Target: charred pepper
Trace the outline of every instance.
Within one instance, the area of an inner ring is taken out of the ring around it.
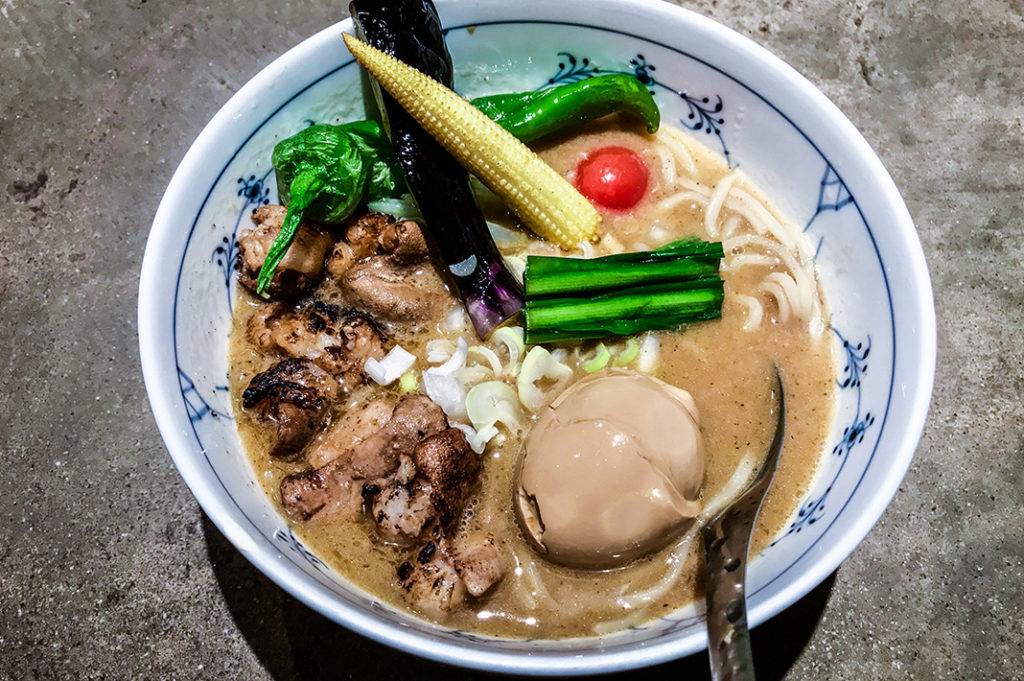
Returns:
[[[625,113],[641,120],[650,134],[656,132],[660,124],[660,112],[649,90],[634,76],[627,74],[606,74],[538,91],[487,96],[472,100],[472,104],[520,140],[527,143],[582,123],[615,113]]]

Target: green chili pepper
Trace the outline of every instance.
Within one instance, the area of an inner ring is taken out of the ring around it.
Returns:
[[[340,224],[351,216],[360,203],[401,194],[402,184],[390,145],[375,121],[359,121],[344,125],[314,125],[278,143],[272,155],[280,200],[288,205],[288,210],[281,230],[273,242],[258,276],[257,292],[262,294],[270,284],[275,270],[290,246],[304,218],[327,224]]]
[[[539,91],[497,95],[473,99],[472,103],[485,114],[523,142],[528,143],[575,125],[614,113],[626,113],[642,119],[649,133],[657,132],[660,122],[660,112],[649,90],[634,76],[626,74],[607,74]]]

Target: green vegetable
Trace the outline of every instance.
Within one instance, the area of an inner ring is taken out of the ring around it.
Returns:
[[[408,371],[400,377],[400,388],[402,393],[410,393],[417,389],[418,385],[418,381],[415,373],[411,371]]]
[[[625,349],[617,356],[613,362],[614,366],[625,366],[629,364],[636,358],[639,353],[639,345],[634,338],[629,338],[626,345]]]
[[[403,185],[394,160],[390,145],[375,121],[359,121],[343,125],[313,125],[277,144],[272,155],[280,200],[288,205],[288,211],[282,228],[272,244],[259,274],[257,290],[261,295],[270,284],[275,270],[294,239],[303,218],[327,224],[340,224],[352,215],[360,203],[395,196],[401,193]]]
[[[531,344],[606,337],[612,335],[628,335],[642,331],[675,329],[688,322],[719,318],[723,298],[722,281],[716,277],[707,279],[626,289],[621,292],[601,294],[592,298],[562,298],[527,301],[525,308],[526,328],[526,342]]]
[[[611,357],[611,355],[604,343],[599,343],[594,357],[582,366],[587,373],[593,373],[602,369],[607,365]]]
[[[634,76],[626,74],[607,74],[539,91],[488,96],[472,100],[472,104],[520,140],[528,143],[572,126],[615,113],[626,113],[643,120],[649,133],[657,132],[660,122],[660,112],[649,90]]]
[[[721,244],[685,238],[654,251],[627,253],[588,260],[531,256],[527,260],[525,279],[526,303],[524,309],[526,343],[536,343],[606,337],[612,335],[627,335],[642,331],[675,329],[686,323],[720,317],[724,285],[717,272],[723,253]]]
[[[721,243],[705,242],[695,238],[687,238],[672,242],[654,251],[631,252],[591,259],[539,256],[528,256],[524,278],[525,294],[530,298],[620,289],[626,286],[636,286],[703,278],[717,274],[724,253]]]

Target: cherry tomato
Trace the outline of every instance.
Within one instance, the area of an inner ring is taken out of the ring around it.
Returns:
[[[597,205],[614,210],[628,210],[640,201],[647,189],[649,178],[649,172],[641,156],[630,149],[619,146],[608,146],[593,151],[586,155],[578,165],[576,171],[576,185],[582,194]]]

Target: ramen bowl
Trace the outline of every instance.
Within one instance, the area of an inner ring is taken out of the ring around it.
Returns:
[[[816,251],[816,262],[829,305],[838,372],[834,423],[816,481],[785,530],[751,564],[748,574],[749,619],[756,626],[793,603],[827,577],[867,534],[897,490],[917,445],[930,399],[935,361],[935,322],[930,283],[916,230],[893,182],[862,136],[830,101],[790,67],[754,43],[708,19],[667,4],[628,0],[500,1],[448,2],[437,2],[456,67],[456,88],[466,95],[531,88],[582,79],[599,72],[632,72],[654,92],[664,118],[718,151],[732,167],[741,167],[791,221],[803,226]],[[235,94],[204,128],[174,174],[154,220],[143,263],[139,299],[139,329],[142,364],[153,412],[172,458],[207,515],[247,559],[288,592],[339,624],[398,649],[447,663],[496,672],[557,675],[590,674],[640,667],[695,653],[707,644],[699,606],[691,606],[618,633],[592,638],[516,640],[492,638],[427,622],[383,603],[335,573],[298,539],[261,489],[237,434],[229,400],[227,342],[231,327],[233,272],[239,227],[255,207],[277,199],[269,156],[275,143],[311,122],[335,122],[366,117],[363,78],[340,37],[353,26],[346,20],[316,34],[272,62]]]

